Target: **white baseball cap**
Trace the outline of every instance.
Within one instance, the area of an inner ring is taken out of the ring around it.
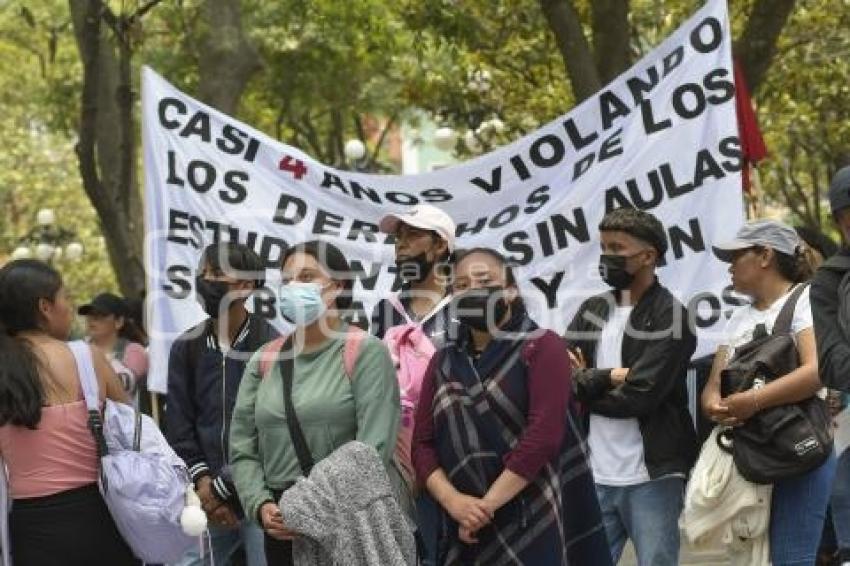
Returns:
[[[447,243],[448,251],[453,253],[455,246],[455,239],[456,225],[450,216],[442,210],[432,205],[426,204],[419,204],[403,213],[394,213],[384,216],[379,223],[379,231],[390,234],[395,234],[398,230],[401,223],[420,229],[434,231]]]

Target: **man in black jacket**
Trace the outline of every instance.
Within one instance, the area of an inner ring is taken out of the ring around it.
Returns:
[[[567,331],[575,367],[574,382],[577,397],[590,412],[588,438],[592,468],[614,563],[618,562],[627,538],[633,541],[640,566],[678,565],[679,553],[678,520],[683,502],[685,479],[697,455],[696,435],[687,405],[686,371],[697,341],[689,326],[687,309],[656,279],[655,267],[668,248],[662,224],[651,214],[631,209],[618,209],[605,216],[599,226],[602,250],[600,275],[614,290],[588,299],[582,304]]]
[[[817,272],[813,280],[810,293],[819,358],[819,373],[821,381],[828,387],[850,392],[850,308],[850,277],[846,277],[850,270],[850,194],[850,166],[837,171],[832,181],[828,195],[834,220],[842,233],[844,244],[839,252],[827,260]]]
[[[181,335],[172,346],[169,359],[168,390],[166,405],[166,426],[168,440],[176,452],[188,464],[192,479],[210,523],[213,557],[216,564],[228,565],[240,546],[244,548],[248,566],[265,566],[263,530],[255,523],[245,519],[231,478],[228,463],[229,425],[239,386],[246,364],[251,355],[277,336],[277,332],[264,318],[246,312],[245,302],[250,295],[264,284],[264,263],[252,249],[238,243],[218,243],[207,247],[203,252],[196,281],[196,293],[209,318]],[[195,548],[185,555],[179,566],[204,564]]]
[[[818,355],[820,380],[828,387],[846,392],[850,391],[850,247],[850,166],[840,169],[833,177],[828,194],[833,217],[840,230],[844,244],[839,252],[824,262],[816,273],[810,289],[810,297]],[[845,450],[839,456],[831,501],[831,510],[842,563],[850,562],[850,450]]]

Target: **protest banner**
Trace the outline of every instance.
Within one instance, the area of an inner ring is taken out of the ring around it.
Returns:
[[[378,220],[388,212],[403,211],[416,203],[430,203],[448,212],[456,222],[459,247],[486,246],[501,250],[515,264],[520,287],[533,316],[541,325],[562,332],[583,299],[606,288],[598,276],[599,241],[597,225],[607,211],[629,205],[655,214],[665,226],[670,246],[658,276],[689,307],[700,334],[699,355],[711,352],[735,298],[730,295],[727,267],[712,256],[711,243],[731,238],[743,221],[741,186],[742,157],[736,122],[730,32],[726,1],[711,0],[666,40],[602,90],[567,113],[515,142],[458,165],[418,175],[373,175],[335,169],[181,93],[148,67],[143,70],[143,128],[145,163],[146,253],[149,282],[148,309],[151,340],[149,388],[165,392],[168,354],[172,339],[205,317],[194,296],[194,277],[201,249],[218,240],[238,241],[254,248],[267,264],[270,286],[254,298],[253,310],[273,319],[277,314],[273,281],[283,251],[291,244],[321,238],[340,246],[357,272],[355,303],[367,317],[374,303],[397,287],[392,237],[376,231]]]

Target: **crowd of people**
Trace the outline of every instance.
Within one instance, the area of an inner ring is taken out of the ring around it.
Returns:
[[[194,291],[208,318],[176,339],[170,349],[163,429],[172,449],[184,461],[208,523],[208,549],[190,547],[179,565],[244,563],[250,566],[326,563],[596,565],[616,564],[630,540],[640,566],[677,565],[683,531],[697,545],[716,535],[736,564],[815,565],[826,523],[832,526],[841,562],[850,563],[850,456],[833,451],[831,420],[817,420],[819,412],[842,410],[841,391],[850,388],[850,313],[846,305],[850,252],[820,235],[771,220],[748,221],[731,241],[715,243],[713,254],[728,265],[733,288],[750,299],[729,318],[699,405],[714,428],[703,445],[689,409],[686,373],[698,343],[689,312],[656,275],[668,247],[663,225],[649,213],[627,208],[610,211],[599,224],[600,277],[611,289],[582,301],[563,336],[539,327],[530,314],[509,261],[494,248],[457,249],[453,219],[435,206],[419,205],[381,220],[380,229],[393,235],[401,291],[378,301],[366,330],[350,321],[354,275],[343,252],[328,241],[309,241],[288,247],[281,260],[277,308],[291,330],[284,336],[266,319],[251,312],[247,301],[266,284],[263,260],[248,246],[225,241],[209,245],[200,256]],[[98,453],[73,356],[67,344],[75,314],[59,272],[36,260],[15,260],[0,268],[0,446],[12,502],[8,517],[12,558],[16,566],[137,564],[98,491]],[[146,337],[128,301],[106,292],[80,307],[103,398],[145,407]],[[846,245],[850,240],[850,170],[836,174],[829,195],[834,219]],[[786,457],[788,467],[765,464]]]

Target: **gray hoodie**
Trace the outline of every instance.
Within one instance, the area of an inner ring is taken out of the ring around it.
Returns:
[[[357,566],[363,565],[398,566],[413,565],[416,561],[415,543],[412,529],[395,498],[386,470],[376,450],[372,447],[355,440],[346,444],[315,465],[308,478],[302,478],[281,496],[280,505],[285,525],[301,535],[292,543],[295,566],[334,565]]]

